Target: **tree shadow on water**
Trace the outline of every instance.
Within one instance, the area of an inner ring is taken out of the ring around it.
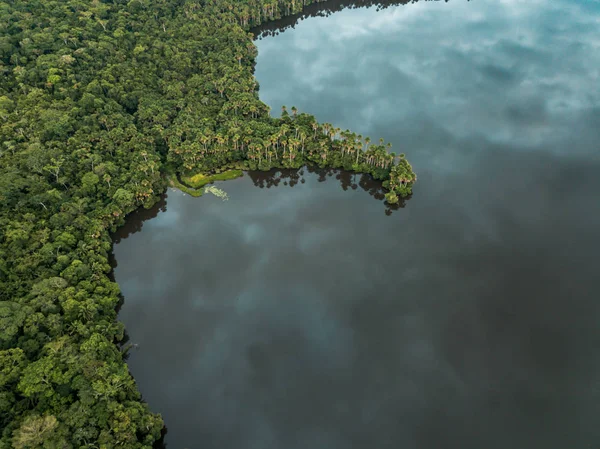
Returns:
[[[167,201],[168,194],[166,193],[161,196],[160,200],[149,209],[145,209],[140,207],[126,217],[125,224],[117,229],[111,236],[114,244],[118,244],[121,240],[126,238],[133,234],[141,231],[144,222],[156,217],[160,212],[166,212],[167,208]]]
[[[299,184],[304,184],[306,181],[304,177],[305,172],[316,175],[318,182],[325,182],[334,179],[339,182],[340,186],[344,191],[361,189],[366,192],[376,200],[383,202],[385,206],[385,213],[388,217],[395,211],[404,208],[412,195],[403,198],[399,198],[398,204],[390,204],[385,201],[385,191],[381,182],[376,180],[370,174],[361,174],[339,169],[312,167],[307,166],[300,169],[275,169],[268,171],[249,171],[247,174],[255,186],[261,188],[269,188],[283,186],[293,187]]]
[[[391,7],[416,3],[420,0],[328,0],[329,1],[318,1],[305,5],[303,9],[300,13],[282,17],[275,20],[263,23],[254,27],[250,30],[258,40],[270,36],[275,36],[290,28],[294,29],[299,22],[310,17],[327,17],[334,13],[347,9],[367,8],[375,6],[378,11]],[[421,0],[424,2],[443,2],[448,3],[448,0]]]
[[[144,222],[156,217],[160,212],[166,212],[167,208],[167,200],[168,195],[166,193],[161,196],[160,200],[149,209],[139,208],[127,216],[123,225],[118,228],[115,232],[111,234],[111,238],[113,246],[120,243],[122,239],[124,239],[142,230]],[[111,282],[116,282],[114,272],[118,264],[112,249],[111,250],[108,255],[109,263],[112,269],[108,275]],[[123,300],[121,295],[120,301],[117,306],[117,314],[121,307]]]

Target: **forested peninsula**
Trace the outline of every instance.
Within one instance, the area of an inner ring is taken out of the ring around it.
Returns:
[[[313,116],[284,108],[280,118],[272,118],[266,105],[259,100],[257,83],[253,76],[256,52],[251,30],[262,23],[300,13],[308,2],[295,0],[205,1],[175,0],[0,0],[0,365],[0,448],[150,448],[160,438],[164,421],[143,402],[124,359],[124,329],[115,312],[120,300],[119,287],[110,277],[111,234],[135,208],[153,206],[168,185],[218,175],[228,177],[232,170],[263,170],[311,165],[367,173],[384,182],[390,204],[411,193],[416,177],[403,155],[390,154],[388,145],[316,121]]]

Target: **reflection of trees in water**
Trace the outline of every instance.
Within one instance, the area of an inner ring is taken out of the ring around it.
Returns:
[[[334,13],[348,8],[352,9],[375,6],[377,7],[377,11],[393,6],[405,5],[409,3],[416,3],[420,0],[378,0],[380,1],[369,0],[330,0],[318,2],[320,1],[304,6],[302,13],[284,17],[273,22],[267,22],[256,27],[251,30],[257,38],[261,38],[269,36],[274,36],[284,31],[289,28],[294,28],[297,23],[309,17],[326,17]],[[441,1],[448,2],[448,0],[421,0],[422,1]]]
[[[144,222],[157,216],[159,212],[166,212],[167,208],[167,201],[166,203],[167,194],[164,194],[158,202],[149,209],[139,208],[127,216],[124,225],[118,228],[116,232],[112,234],[112,241],[113,245],[120,243],[122,239],[129,237],[129,236],[142,230],[143,224]],[[119,265],[111,250],[109,257],[109,263],[112,269],[109,275],[111,281],[115,283],[114,270]],[[117,314],[122,305],[123,299],[119,293],[120,301],[117,307]]]
[[[268,171],[251,171],[245,172],[256,187],[263,188],[277,187],[281,185],[291,187],[305,183],[304,172],[316,175],[318,182],[324,182],[332,178],[339,181],[341,187],[345,192],[349,189],[355,190],[359,187],[377,200],[383,201],[385,192],[381,182],[374,180],[369,174],[360,174],[338,169],[331,169],[315,167],[304,167],[300,169],[275,169]],[[124,225],[119,228],[112,236],[113,244],[118,244],[122,240],[142,230],[144,222],[156,217],[161,212],[167,212],[167,193],[151,208],[147,209],[140,208],[128,216]],[[392,211],[404,207],[406,202],[411,196],[401,199],[397,205],[386,204],[386,214],[391,215]],[[113,269],[117,266],[117,262],[112,254],[109,254],[109,260]]]
[[[266,188],[277,187],[282,185],[292,187],[305,183],[304,175],[306,171],[317,176],[317,182],[323,182],[332,179],[337,180],[344,191],[350,189],[355,190],[359,188],[366,192],[375,199],[381,201],[385,201],[385,193],[381,182],[374,180],[369,174],[359,174],[343,170],[337,169],[313,167],[305,167],[299,170],[291,169],[275,169],[268,171],[249,171],[247,174],[255,186],[261,188]],[[406,203],[410,196],[399,200],[398,204],[392,205],[385,203],[386,208],[385,213],[389,216],[393,211],[405,207]]]
[[[113,244],[118,244],[122,240],[137,232],[141,231],[144,222],[157,216],[159,212],[166,212],[167,208],[167,204],[166,199],[168,195],[164,194],[158,202],[149,209],[140,208],[128,215],[124,225],[118,228],[116,232],[112,236]]]
[[[167,208],[167,194],[163,194],[159,201],[149,209],[139,208],[127,216],[124,225],[118,228],[116,232],[112,234],[112,238],[113,246],[131,235],[141,231],[143,227],[144,222],[156,217],[161,212],[166,212]],[[124,329],[124,337],[119,343],[120,350],[123,352],[124,359],[127,360],[129,356],[129,350],[138,346],[136,345],[131,345],[129,334]],[[113,252],[111,251],[109,255],[109,263],[112,269],[109,275],[110,281],[116,282],[114,272],[118,264]],[[119,300],[115,309],[118,315],[124,303],[125,298],[121,292],[118,293]],[[164,446],[155,446],[160,447],[164,448]]]

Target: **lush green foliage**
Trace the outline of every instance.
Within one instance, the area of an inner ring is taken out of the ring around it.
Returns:
[[[372,145],[358,135],[316,122],[312,116],[284,111],[282,118],[270,118],[267,106],[259,101],[253,74],[256,50],[248,27],[302,10],[303,3],[292,0],[204,1],[176,0],[2,0],[0,8],[0,314],[0,448],[150,447],[159,437],[163,424],[160,416],[151,413],[141,399],[118,345],[124,338],[124,327],[115,319],[120,289],[109,277],[110,234],[135,208],[152,205],[167,185],[166,166],[184,176],[194,172],[220,172],[226,165],[262,170],[272,167],[298,167],[304,164],[342,168],[369,173],[381,180],[397,195],[408,195],[416,178],[405,158],[389,154],[383,144]],[[185,189],[171,174],[170,183]]]

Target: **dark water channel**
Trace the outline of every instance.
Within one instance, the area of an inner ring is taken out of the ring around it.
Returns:
[[[396,152],[405,152],[420,177],[412,198],[392,213],[382,204],[376,183],[344,173],[247,174],[242,178],[217,185],[229,194],[228,202],[211,195],[195,199],[173,190],[155,210],[136,213],[117,236],[115,275],[126,298],[120,316],[137,348],[128,360],[141,390],[152,409],[163,414],[169,430],[166,439],[168,449],[449,449],[560,449],[600,447],[600,86],[600,1],[453,0],[394,6],[378,12],[373,8],[345,10],[326,18],[311,18],[277,36],[260,40],[257,73],[262,99],[278,111],[282,103],[316,115],[319,120],[392,142]]]

